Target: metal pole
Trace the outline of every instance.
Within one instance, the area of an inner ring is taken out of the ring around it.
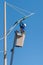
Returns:
[[[6,38],[6,0],[4,3],[4,65],[7,65],[7,46],[6,43],[7,45],[6,41],[7,43]]]
[[[13,63],[14,52],[15,48],[16,38],[16,36],[15,34],[13,46],[11,50],[11,56],[10,65],[14,64]],[[14,33],[16,34],[16,32]]]

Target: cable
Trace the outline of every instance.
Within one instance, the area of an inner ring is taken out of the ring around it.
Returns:
[[[12,5],[11,6],[8,2],[7,5],[11,7],[18,12],[24,16],[25,14],[16,8]]]
[[[24,13],[19,10],[14,6],[8,3],[6,4],[11,7],[21,14],[24,15]]]
[[[7,36],[11,33],[14,28],[21,22],[31,16],[35,14],[33,13],[31,13],[31,14],[24,17],[15,22],[15,23],[9,30],[6,35]],[[4,39],[4,35],[1,39],[0,37],[0,40],[3,40]]]
[[[7,2],[7,5],[11,7],[21,14],[24,15],[27,13],[28,14],[32,12],[28,12],[28,11],[23,9],[16,6],[14,6]]]

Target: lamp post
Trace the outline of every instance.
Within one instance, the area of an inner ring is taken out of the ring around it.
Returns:
[[[6,38],[7,38],[6,35],[6,0],[4,3],[4,65],[7,65],[7,46],[6,43],[7,45],[6,41],[7,43]]]

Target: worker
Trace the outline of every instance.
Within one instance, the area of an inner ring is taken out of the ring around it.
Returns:
[[[20,24],[20,29],[21,33],[24,32],[25,32],[25,30],[26,24],[22,22]]]

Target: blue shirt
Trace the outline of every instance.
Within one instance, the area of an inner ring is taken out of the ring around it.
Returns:
[[[21,22],[20,25],[20,29],[21,27],[24,32],[25,30],[25,28],[24,23]]]

